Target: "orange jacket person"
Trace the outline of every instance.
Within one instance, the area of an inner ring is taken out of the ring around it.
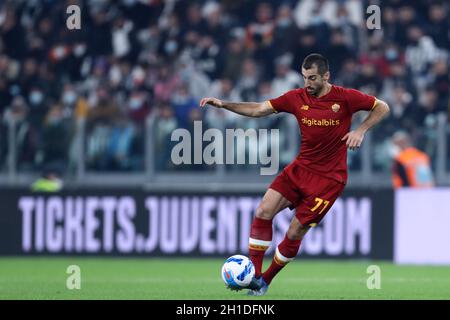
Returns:
[[[407,134],[403,132],[398,132],[393,135],[392,142],[398,149],[398,153],[395,157],[393,166],[392,183],[394,188],[406,187],[417,188],[428,188],[434,186],[434,181],[429,158],[427,154],[413,147]]]

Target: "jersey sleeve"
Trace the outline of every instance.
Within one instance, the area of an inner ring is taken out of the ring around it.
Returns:
[[[368,95],[360,91],[353,89],[347,89],[346,95],[349,109],[352,114],[362,110],[368,111],[372,110],[375,105],[376,99],[374,96]]]
[[[273,108],[275,112],[284,112],[293,113],[293,112],[295,105],[295,91],[291,90],[280,96],[276,98],[268,100],[269,105]]]

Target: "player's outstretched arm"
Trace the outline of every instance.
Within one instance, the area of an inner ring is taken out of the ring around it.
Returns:
[[[349,149],[352,150],[359,148],[364,138],[364,134],[371,128],[378,123],[389,114],[390,110],[386,102],[381,100],[377,99],[373,108],[367,117],[355,131],[351,131],[344,136],[341,140],[346,140],[346,144]]]
[[[252,117],[260,117],[268,115],[274,113],[275,111],[269,104],[267,101],[259,103],[253,102],[231,102],[223,101],[219,99],[211,97],[207,97],[200,100],[200,107],[204,107],[208,104],[217,108],[223,108],[242,115]]]

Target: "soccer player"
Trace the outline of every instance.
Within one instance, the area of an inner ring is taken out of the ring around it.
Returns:
[[[287,112],[296,116],[301,132],[301,149],[299,154],[275,179],[269,187],[257,209],[251,226],[249,242],[249,255],[255,267],[255,276],[248,288],[248,295],[264,295],[273,279],[282,268],[296,257],[302,240],[310,228],[317,226],[343,191],[347,180],[347,149],[354,150],[358,149],[363,141],[366,131],[382,120],[389,112],[389,107],[385,102],[356,90],[341,87],[329,83],[330,76],[328,60],[320,54],[310,54],[304,59],[301,70],[304,80],[304,88],[295,89],[287,92],[280,97],[259,103],[249,102],[226,102],[213,97],[203,98],[200,102],[201,107],[208,104],[218,108],[223,108],[242,115],[253,117],[260,117],[280,112]],[[277,247],[271,264],[263,274],[262,267],[265,251],[269,248],[272,238],[272,221],[276,214],[287,207],[295,209],[295,213],[284,238]],[[352,115],[361,110],[369,111],[368,115],[356,130],[350,131]]]

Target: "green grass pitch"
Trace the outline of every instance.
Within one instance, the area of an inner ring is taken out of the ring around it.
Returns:
[[[155,300],[164,299],[183,300],[187,299],[202,300],[262,300],[266,299],[277,300],[356,299],[450,299],[450,267],[412,266],[398,266],[391,263],[371,261],[317,261],[297,259],[289,264],[274,280],[266,296],[262,297],[246,297],[246,290],[235,292],[227,291],[220,275],[221,266],[225,259],[203,259],[169,258],[165,259],[145,258],[138,259],[122,258],[72,258],[38,257],[15,258],[5,257],[0,259],[0,299],[143,299]],[[81,272],[81,289],[69,290],[66,286],[67,278],[71,275],[66,273],[68,265],[79,265]],[[367,280],[370,275],[367,271],[368,265],[379,265],[381,272],[381,288],[369,290],[367,286]],[[271,259],[266,256],[265,267]]]

